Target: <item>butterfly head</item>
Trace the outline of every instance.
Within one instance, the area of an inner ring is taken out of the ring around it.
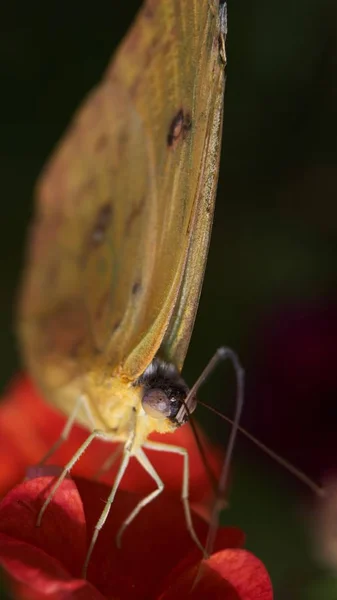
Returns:
[[[137,381],[137,385],[142,385],[143,389],[142,402],[142,406],[146,414],[156,419],[160,419],[167,418],[174,426],[179,426],[185,423],[188,419],[190,414],[196,409],[196,398],[188,398],[189,389],[178,371],[174,365],[155,358]]]

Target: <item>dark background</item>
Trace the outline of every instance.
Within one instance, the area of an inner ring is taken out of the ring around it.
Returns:
[[[229,0],[228,58],[223,147],[214,230],[200,308],[185,371],[187,381],[192,384],[217,347],[226,343],[237,350],[246,369],[247,387],[244,426],[318,481],[337,465],[337,410],[336,393],[337,291],[336,287],[337,229],[337,3],[333,0],[290,0],[247,3],[242,0]],[[140,2],[22,2],[15,0],[0,8],[1,113],[0,160],[2,213],[0,243],[1,276],[0,291],[1,364],[0,371],[2,388],[19,368],[12,323],[15,292],[22,263],[26,227],[32,211],[32,188],[41,168],[86,92],[98,81],[112,53],[129,26]],[[277,598],[336,599],[337,587],[331,573],[314,560],[321,548],[312,534],[312,498],[309,492],[241,437],[237,443],[230,507],[223,519],[245,529],[248,546],[264,561],[272,576]],[[228,414],[232,411],[234,387],[230,370],[219,368],[199,396]],[[227,425],[199,410],[212,436],[225,443],[228,433]]]

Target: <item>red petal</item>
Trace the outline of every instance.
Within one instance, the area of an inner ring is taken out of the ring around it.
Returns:
[[[108,519],[99,535],[88,571],[88,578],[106,596],[114,595],[122,600],[144,600],[150,598],[153,591],[158,587],[159,583],[177,563],[195,547],[187,531],[182,504],[177,497],[165,492],[159,498],[143,509],[124,533],[121,550],[116,547],[116,535],[124,520],[129,515],[141,498],[140,495],[119,491],[110,512]],[[92,531],[107,498],[107,487],[97,485],[98,493],[91,488],[90,499],[84,500],[88,531]],[[207,528],[200,519],[195,522],[197,530],[204,540]],[[84,499],[90,490],[81,490],[81,481],[78,485]],[[83,482],[86,487],[88,482]]]
[[[223,527],[218,529],[214,545],[214,552],[229,548],[233,549],[237,548],[241,548],[244,546],[245,538],[245,534],[240,529],[233,527]],[[200,552],[195,545],[193,548],[176,567],[174,573],[174,577],[177,578],[192,566],[194,566],[200,562]],[[171,574],[169,574],[169,581],[171,578]]]
[[[207,560],[179,574],[180,568],[173,570],[164,592],[157,597],[161,600],[176,600],[180,598],[187,597],[193,600],[201,600],[208,598],[226,600],[273,600],[273,593],[270,578],[263,564],[252,554],[244,550],[235,550],[227,549],[213,555]]]
[[[240,599],[245,600],[272,600],[273,594],[270,578],[262,562],[252,554],[245,550],[232,550],[228,549],[213,555],[207,562],[212,569],[228,581],[238,592]]]
[[[207,599],[218,600],[242,600],[231,584],[207,566],[205,566],[202,579],[196,583],[197,571],[197,567],[191,568],[183,573],[181,577],[172,581],[171,585],[161,594],[157,596],[157,600],[176,600],[186,598],[193,600],[203,600]]]
[[[47,598],[51,600],[62,600],[66,597],[76,600],[103,600],[103,596],[87,581],[72,578],[56,559],[49,556],[41,550],[27,543],[14,540],[0,533],[0,564],[10,575],[14,583],[15,596],[16,600],[38,599]]]
[[[0,495],[4,494],[14,485],[24,478],[26,469],[39,462],[58,438],[65,423],[65,417],[42,399],[37,390],[28,377],[21,376],[14,379],[7,392],[0,406],[0,463],[7,467],[1,469],[0,480]],[[73,470],[74,474],[93,475],[111,452],[111,445],[98,441],[80,459]],[[52,457],[52,463],[64,466],[86,438],[89,433],[75,425],[68,441],[62,444],[58,451]]]
[[[110,512],[108,519],[99,535],[88,570],[89,579],[103,593],[108,596],[114,595],[124,600],[149,598],[173,569],[184,561],[184,567],[200,560],[200,553],[195,546],[187,530],[182,504],[176,494],[164,493],[150,505],[145,507],[125,532],[121,551],[115,547],[115,536],[124,520],[140,500],[141,496],[119,491]],[[83,512],[76,488],[71,480],[66,480],[47,509],[40,528],[35,527],[37,513],[46,494],[46,485],[55,479],[46,477],[29,481],[16,488],[5,498],[0,509],[0,530],[16,538],[15,542],[19,544],[26,542],[27,548],[39,547],[65,567],[77,577],[84,560],[85,533]],[[85,516],[90,537],[110,491],[106,485],[79,479],[77,483],[84,504]],[[222,546],[242,544],[242,533],[234,529],[220,530],[218,541]],[[208,526],[201,520],[194,516],[194,524],[201,540],[205,540]],[[150,568],[150,577],[144,577]],[[40,568],[45,573],[44,562]],[[11,571],[15,576],[15,564]],[[24,567],[19,563],[18,568]]]
[[[60,561],[73,575],[79,576],[85,555],[86,543],[86,528],[82,502],[74,482],[69,479],[65,480],[55,495],[45,513],[40,527],[35,527],[38,513],[56,478],[44,477],[28,481],[14,488],[2,501],[0,507],[0,532],[6,534],[14,539],[27,542],[43,550]]]
[[[143,509],[124,533],[121,550],[117,548],[115,542],[116,533],[125,519],[135,507],[142,496],[119,491],[111,509],[110,514],[99,536],[88,571],[89,580],[106,596],[113,594],[122,600],[141,600],[150,598],[175,566],[192,553],[195,560],[200,560],[200,554],[187,530],[182,503],[177,495],[164,491],[161,496]],[[84,503],[88,532],[92,531],[106,500],[109,490],[103,485],[78,479],[77,483]],[[218,539],[221,544],[242,543],[242,533],[234,529],[222,530]],[[207,525],[200,519],[193,515],[194,526],[202,541],[206,539]]]

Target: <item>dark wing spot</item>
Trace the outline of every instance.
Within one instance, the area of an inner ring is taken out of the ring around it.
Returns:
[[[122,321],[120,318],[119,320],[118,320],[113,324],[112,329],[112,333],[114,333],[120,328]]]
[[[191,129],[192,125],[191,116],[189,112],[184,113],[183,109],[180,109],[174,117],[171,122],[167,136],[167,145],[170,147],[174,147],[179,138],[185,139],[187,132]]]
[[[112,216],[112,207],[110,203],[107,203],[100,208],[96,217],[96,220],[91,232],[90,237],[91,244],[94,246],[98,246],[103,242],[107,229],[111,222]]]
[[[132,295],[134,295],[138,294],[141,290],[142,286],[140,281],[138,281],[134,283],[132,287]]]
[[[171,147],[176,139],[178,139],[181,133],[183,125],[184,117],[183,110],[181,109],[175,116],[172,121],[170,125],[169,130],[167,137],[167,145]]]

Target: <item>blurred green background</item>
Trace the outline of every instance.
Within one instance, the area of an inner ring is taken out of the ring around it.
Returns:
[[[269,424],[278,440],[278,448],[294,462],[299,454],[287,445],[287,424],[292,425],[302,457],[309,459],[297,465],[310,468],[310,456],[301,440],[308,410],[315,423],[315,412],[301,383],[308,378],[305,369],[288,377],[284,374],[281,398],[277,378],[269,381],[268,394],[263,394],[250,382],[263,381],[270,373],[269,347],[273,351],[273,329],[280,313],[288,333],[286,348],[292,347],[293,310],[300,316],[303,305],[309,330],[311,321],[318,318],[317,335],[321,343],[319,315],[336,308],[337,211],[337,4],[336,0],[258,1],[229,0],[228,61],[222,160],[214,229],[202,298],[185,372],[187,381],[193,383],[217,347],[225,344],[237,349],[247,373],[247,404],[243,423],[270,443]],[[99,79],[112,52],[128,28],[140,3],[135,0],[121,3],[38,2],[25,3],[14,0],[1,6],[1,129],[2,233],[0,237],[1,282],[0,295],[1,360],[0,373],[3,388],[20,366],[12,326],[15,291],[22,263],[26,227],[32,212],[32,188],[40,170],[82,98]],[[247,532],[247,546],[264,561],[273,579],[276,599],[337,599],[337,582],[332,573],[314,561],[318,543],[312,540],[311,505],[315,499],[275,464],[240,437],[237,445],[229,510],[223,520],[241,527]],[[230,370],[219,368],[200,394],[203,400],[230,414],[233,407],[234,384]],[[199,410],[212,436],[225,443],[229,431],[224,423]],[[337,439],[336,378],[329,383],[329,427]],[[329,342],[330,364],[335,365],[337,336],[332,331]],[[259,428],[266,406],[276,416]],[[324,473],[324,457],[313,472],[316,477]],[[284,398],[283,421],[278,425],[278,409]],[[327,395],[325,388],[318,405],[323,405]],[[301,337],[298,353],[307,346]],[[302,391],[294,396],[294,382]],[[300,407],[294,419],[294,403]],[[270,345],[264,346],[265,333]]]

